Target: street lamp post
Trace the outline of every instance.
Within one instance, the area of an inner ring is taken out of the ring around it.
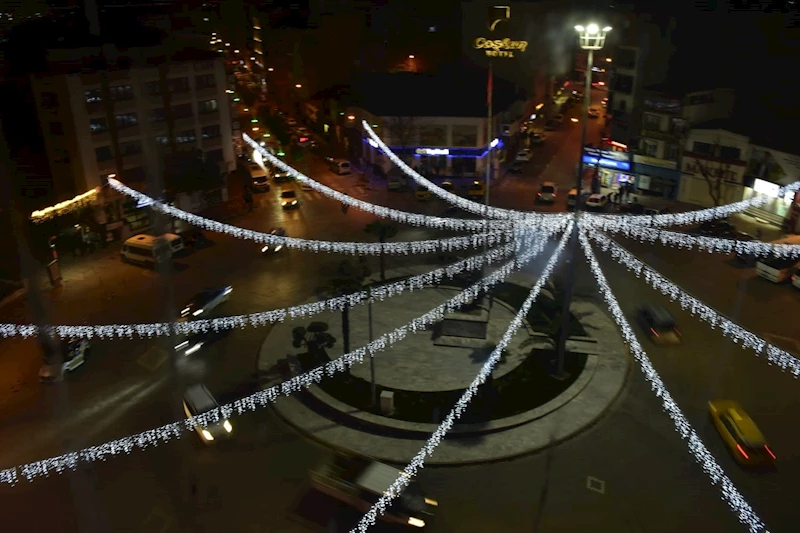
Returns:
[[[591,77],[594,51],[602,49],[607,35],[612,28],[608,25],[602,28],[593,22],[585,26],[575,26],[575,30],[579,33],[580,44],[581,48],[587,51],[587,62],[585,78],[584,104],[581,139],[576,181],[576,188],[577,194],[570,245],[570,253],[567,267],[568,271],[565,282],[562,306],[561,327],[558,349],[557,369],[554,375],[557,379],[564,379],[568,376],[564,373],[564,362],[566,350],[566,343],[569,337],[570,311],[573,288],[578,247],[578,223],[581,207],[583,184],[583,153],[586,141],[588,118],[588,112],[591,101]]]

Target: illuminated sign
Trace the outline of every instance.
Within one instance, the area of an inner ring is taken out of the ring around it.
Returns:
[[[490,57],[501,57],[514,58],[514,51],[525,52],[528,45],[528,41],[516,41],[508,38],[495,40],[487,39],[483,37],[475,38],[473,45],[474,49],[484,50],[486,55]]]
[[[755,192],[769,196],[775,198],[779,196],[780,185],[769,182],[759,179],[755,179],[753,188]]]
[[[417,148],[414,152],[418,155],[449,155],[450,153],[449,149],[445,149],[423,148]]]
[[[487,19],[487,27],[492,33],[500,22],[508,22],[510,19],[510,6],[492,6],[488,8]]]
[[[583,163],[589,165],[597,165],[601,167],[627,171],[631,169],[630,154],[625,152],[603,150],[588,148],[584,148]]]

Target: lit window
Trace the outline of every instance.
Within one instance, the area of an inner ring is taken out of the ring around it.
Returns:
[[[198,103],[199,114],[205,114],[214,112],[218,110],[218,104],[216,99],[212,99],[208,100],[202,101]]]
[[[99,103],[102,102],[102,93],[100,89],[90,89],[85,91],[85,100],[87,104]]]
[[[189,130],[185,130],[181,132],[176,135],[176,143],[181,144],[195,142],[196,140],[195,129],[191,129]]]
[[[97,118],[95,119],[91,119],[89,123],[91,133],[102,133],[108,131],[108,126],[107,122],[105,118]]]
[[[133,93],[131,85],[122,85],[120,86],[115,86],[109,87],[109,91],[110,97],[112,101],[123,101],[133,99]]]
[[[211,125],[207,126],[204,126],[201,131],[201,135],[203,139],[208,139],[217,138],[221,136],[221,131],[219,125]]]
[[[122,129],[134,126],[138,124],[138,118],[136,113],[126,113],[126,114],[115,115],[116,124],[119,129]]]

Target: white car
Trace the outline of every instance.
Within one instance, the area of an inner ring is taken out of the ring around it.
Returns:
[[[540,190],[537,194],[537,202],[547,203],[551,203],[555,202],[557,194],[557,185],[553,182],[547,182],[542,183]]]
[[[516,157],[516,161],[520,161],[527,162],[531,160],[532,158],[532,154],[531,150],[527,149],[522,149],[517,153]]]
[[[188,419],[194,417],[217,410],[220,406],[215,399],[204,385],[194,385],[185,391],[183,403],[184,411]],[[216,422],[209,422],[203,425],[199,424],[195,426],[195,429],[205,443],[211,442],[223,437],[228,437],[232,432],[232,426],[229,420],[222,417],[222,412]]]
[[[208,315],[210,311],[229,300],[232,289],[231,285],[220,288],[207,288],[197,294],[191,299],[181,308],[180,317],[181,321],[191,320],[202,315]]]
[[[600,211],[604,209],[608,202],[608,197],[603,194],[592,194],[586,201],[586,207],[587,209]]]
[[[74,370],[83,364],[88,356],[90,351],[89,342],[85,339],[74,339],[67,341],[62,341],[60,345],[62,352],[62,361],[60,365],[56,364],[45,365],[40,368],[39,375],[40,382],[45,383],[60,381],[66,372]]]
[[[251,177],[254,181],[257,178],[268,178],[268,173],[266,169],[260,165],[252,161],[249,166],[249,170]]]
[[[598,109],[594,107],[590,107],[588,110],[588,117],[591,118],[599,118],[601,114],[599,109],[598,111]]]
[[[290,209],[299,207],[298,199],[295,190],[284,190],[281,194],[281,205],[283,209]]]

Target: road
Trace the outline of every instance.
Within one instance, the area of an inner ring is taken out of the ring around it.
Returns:
[[[532,531],[668,532],[678,530],[720,532],[743,530],[690,455],[639,372],[635,368],[621,397],[593,428],[543,453],[496,465],[422,470],[419,478],[426,492],[441,502],[430,530],[443,532]],[[325,531],[333,515],[341,531],[355,518],[345,511],[329,509],[330,501],[309,492],[305,471],[331,453],[288,429],[267,409],[235,419],[235,439],[218,447],[204,447],[195,436],[95,465],[92,471],[0,488],[8,530],[94,531],[104,518],[114,531]],[[677,402],[726,471],[774,531],[791,531],[796,523],[794,480],[800,475],[793,413],[797,413],[797,381],[739,348],[650,289],[598,251],[605,273],[627,314],[641,301],[664,302],[678,318],[685,342],[679,349],[644,345]],[[154,341],[95,341],[93,358],[66,384],[67,404],[55,388],[31,386],[6,398],[0,409],[0,461],[4,467],[60,452],[64,439],[71,447],[96,443],[175,419],[167,361],[151,371],[142,365],[142,354],[154,349]],[[175,305],[207,285],[233,284],[234,294],[224,312],[243,313],[299,303],[311,295],[340,257],[316,258],[294,251],[264,259],[253,244],[214,234],[215,245],[183,259],[173,284]],[[790,287],[773,285],[727,263],[727,258],[625,242],[638,255],[695,295],[759,334],[791,339],[800,337],[791,317],[799,295]],[[88,272],[65,270],[65,292],[49,306],[51,320],[113,322],[153,321],[164,316],[164,294],[154,274],[119,262],[112,256],[87,266]],[[222,401],[250,391],[257,350],[265,330],[239,330],[204,350],[183,369],[186,380],[205,382]],[[737,467],[706,418],[706,401],[724,396],[739,399],[763,430],[780,460],[777,473],[754,475]],[[338,204],[301,191],[302,209],[291,213],[265,207],[235,222],[257,230],[282,224],[292,236],[338,240],[364,240],[363,226],[373,217],[351,210],[343,216]],[[492,191],[493,205],[526,208],[541,181],[551,180],[570,188],[580,136],[577,128],[550,135],[549,144],[521,177],[507,175]],[[417,202],[411,194],[357,188],[355,178],[331,176],[319,161],[310,164],[311,175],[360,197],[397,208],[440,214],[445,206],[441,201]],[[579,265],[577,293],[597,297],[589,269]],[[438,233],[408,227],[397,239],[427,238]],[[587,489],[587,475],[605,483],[603,488]],[[52,415],[52,405],[67,406],[63,415]],[[18,317],[25,309],[2,310]]]

